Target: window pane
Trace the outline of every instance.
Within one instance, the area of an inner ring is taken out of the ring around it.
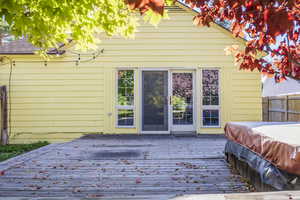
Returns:
[[[133,124],[134,120],[134,114],[133,110],[121,109],[119,109],[118,112],[118,126],[131,126],[135,125]]]
[[[219,124],[219,110],[215,110],[209,109],[211,110],[203,110],[203,126],[218,126]]]
[[[202,97],[203,95],[202,104],[205,105],[219,105],[219,77],[218,70],[203,70],[202,73],[202,87],[203,92]]]
[[[118,105],[126,105],[124,106],[133,105],[134,103],[134,71],[132,70],[119,70],[118,73]]]
[[[193,124],[193,74],[189,72],[187,73],[172,73],[172,106],[173,124],[176,125],[189,125]]]

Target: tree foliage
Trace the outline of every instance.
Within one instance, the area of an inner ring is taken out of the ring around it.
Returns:
[[[82,49],[89,48],[98,42],[95,36],[100,32],[104,32],[108,35],[120,35],[124,37],[129,37],[134,33],[136,26],[136,17],[124,1],[120,0],[35,0],[0,0],[0,15],[3,16],[2,20],[4,20],[9,24],[11,33],[17,37],[25,36],[32,44],[44,50],[55,47],[61,43],[66,43],[70,39],[77,41],[77,43]]]
[[[55,47],[60,43],[65,43],[69,39],[75,40],[82,49],[89,48],[98,42],[96,35],[100,32],[104,32],[108,35],[119,35],[125,37],[129,37],[133,35],[135,31],[137,23],[136,14],[133,10],[139,10],[141,13],[146,15],[146,19],[153,24],[160,20],[164,14],[164,6],[173,2],[173,0],[53,0],[0,0],[0,14],[9,27],[10,33],[17,37],[25,36],[34,45],[45,51],[50,48]],[[245,69],[252,70],[256,69],[273,77],[279,81],[285,79],[285,76],[290,76],[296,78],[300,78],[300,49],[299,40],[300,18],[300,0],[182,0],[181,2],[199,10],[199,14],[194,19],[195,24],[201,26],[209,26],[211,22],[231,22],[231,29],[234,36],[238,37],[246,34],[250,39],[242,51],[235,47],[227,48],[227,51],[233,53],[241,69]],[[256,56],[259,51],[266,51],[270,53],[273,63],[268,60]]]

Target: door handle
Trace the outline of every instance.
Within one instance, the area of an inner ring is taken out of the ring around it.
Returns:
[[[169,104],[172,105],[172,96],[169,96]]]

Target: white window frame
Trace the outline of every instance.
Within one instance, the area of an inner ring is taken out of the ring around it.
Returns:
[[[200,123],[202,128],[221,128],[221,77],[220,68],[210,67],[212,68],[201,68],[201,74],[200,72],[201,79],[200,77],[201,83],[201,88],[200,92],[201,92],[200,98],[201,112],[200,114],[201,118],[201,123]],[[218,72],[218,105],[203,105],[203,71],[205,70],[217,70]],[[219,118],[218,123],[219,121],[218,125],[211,125],[213,126],[208,125],[204,125],[203,122],[203,111],[206,110],[218,110],[218,116]]]
[[[116,80],[116,91],[115,106],[116,110],[115,113],[116,119],[116,123],[115,121],[116,128],[135,128],[136,120],[135,102],[135,97],[136,89],[135,91],[136,85],[136,70],[131,68],[118,68],[116,71],[115,82]],[[134,88],[133,105],[118,105],[118,72],[120,71],[133,71],[134,77],[133,76]],[[132,110],[133,112],[133,125],[119,125],[118,123],[119,119],[118,118],[118,114],[119,110]]]

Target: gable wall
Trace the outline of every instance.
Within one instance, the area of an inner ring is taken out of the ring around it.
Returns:
[[[78,137],[84,133],[138,133],[140,121],[139,99],[138,87],[136,87],[136,128],[130,129],[124,129],[116,128],[115,123],[116,117],[115,112],[116,84],[115,79],[116,71],[122,67],[133,68],[137,71],[141,68],[187,68],[196,70],[196,76],[200,78],[200,68],[220,67],[221,77],[221,128],[197,128],[197,133],[222,133],[225,122],[230,121],[254,121],[261,120],[261,89],[259,73],[239,71],[233,64],[233,57],[224,55],[224,48],[229,45],[241,44],[217,28],[197,28],[192,23],[192,14],[180,10],[170,12],[170,19],[162,21],[156,29],[152,25],[146,24],[141,20],[139,30],[134,40],[126,40],[116,37],[108,39],[104,37],[100,47],[104,49],[104,53],[91,62],[81,62],[78,66],[73,62],[64,62],[76,60],[78,56],[68,52],[64,57],[52,59],[60,62],[48,62],[46,67],[43,62],[31,62],[40,59],[36,56],[15,56],[16,63],[12,71],[11,92],[11,133],[16,136],[13,142],[25,142],[37,140],[63,141]],[[0,67],[0,83],[8,86],[9,74],[9,64]],[[92,56],[81,55],[81,60],[87,59]],[[139,73],[136,73],[136,85],[139,83]],[[201,113],[199,104],[196,113]],[[200,124],[200,114],[197,122]]]

